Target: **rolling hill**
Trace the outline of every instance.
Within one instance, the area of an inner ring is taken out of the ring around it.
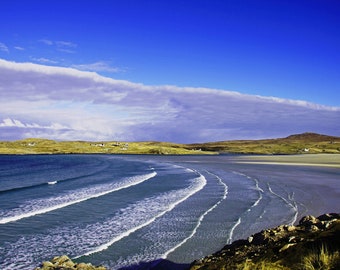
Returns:
[[[289,136],[284,138],[257,140],[237,140],[191,144],[180,144],[164,142],[132,142],[102,141],[98,142],[78,141],[59,141],[33,138],[15,141],[4,141],[0,142],[0,154],[146,154],[179,155],[216,154],[224,153],[237,154],[290,154],[327,153],[340,154],[340,137],[331,136],[313,133],[303,133]]]

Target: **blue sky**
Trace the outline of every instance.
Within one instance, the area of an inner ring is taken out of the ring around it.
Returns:
[[[29,1],[3,0],[0,9],[0,56],[3,72],[0,76],[0,90],[3,96],[13,98],[12,108],[7,104],[0,104],[0,139],[15,139],[30,136],[42,136],[59,139],[111,139],[117,138],[133,140],[148,139],[178,141],[208,141],[220,139],[276,137],[302,131],[317,131],[340,136],[340,128],[336,121],[340,108],[340,4],[338,0],[316,1],[218,1],[214,0],[176,1],[146,0],[98,1]],[[301,107],[295,110],[279,106],[290,104],[308,104],[320,118],[315,118],[314,125],[305,126],[300,123],[314,122],[301,118],[292,123]],[[268,120],[267,126],[263,128],[258,112],[261,105],[264,111],[292,119],[278,126]],[[90,120],[91,111],[97,128],[85,137],[80,130],[91,129],[82,123]],[[123,98],[104,102],[104,96],[130,96],[135,93],[133,106]],[[198,122],[195,114],[201,114],[202,126],[217,120],[209,129],[203,129],[188,123]],[[56,111],[60,118],[40,119],[39,112],[49,115],[51,111]],[[78,118],[71,121],[69,116],[62,114],[73,107]],[[106,79],[110,81],[101,86],[104,92],[98,92],[96,82]],[[269,96],[274,104],[265,109],[263,103]],[[148,99],[153,99],[154,110],[145,107]],[[87,72],[77,74],[74,70],[96,72],[97,79]],[[237,108],[244,113],[244,122],[237,117]],[[79,93],[88,92],[88,99],[78,99]],[[30,77],[21,76],[22,69],[32,73]],[[122,83],[126,85],[125,92],[115,88]],[[175,121],[180,121],[177,127],[165,128]],[[55,74],[59,74],[61,82],[54,81]],[[193,128],[198,136],[192,136],[189,127]],[[55,92],[60,92],[64,99],[54,96]],[[202,97],[216,105],[203,103]],[[139,127],[145,134],[136,136]],[[223,104],[218,101],[221,94],[225,100]],[[78,91],[65,91],[67,86]],[[214,116],[226,115],[218,121]],[[236,100],[230,102],[230,92]],[[40,77],[46,84],[41,88]],[[79,116],[89,115],[86,121]],[[33,63],[34,67],[21,63]],[[195,107],[199,102],[201,111]],[[253,102],[249,109],[249,99]],[[79,76],[85,79],[79,82]],[[212,95],[205,96],[207,91]]]

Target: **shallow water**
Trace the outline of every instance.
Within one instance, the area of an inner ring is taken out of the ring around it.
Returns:
[[[65,155],[50,156],[46,155],[26,156],[0,156],[0,269],[32,269],[44,260],[48,260],[57,255],[66,254],[77,260],[107,265],[111,270],[132,266],[137,269],[139,263],[147,262],[141,266],[157,266],[160,259],[166,259],[179,264],[189,263],[193,260],[212,253],[234,240],[247,237],[251,234],[268,227],[273,227],[282,224],[293,224],[306,214],[318,215],[327,212],[337,212],[340,199],[340,168],[288,166],[257,164],[237,164],[234,156],[153,156]]]

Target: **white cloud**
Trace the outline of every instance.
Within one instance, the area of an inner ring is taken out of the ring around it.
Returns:
[[[69,41],[56,41],[55,43],[58,47],[62,47],[75,48],[77,47],[77,44],[74,43]]]
[[[49,45],[50,46],[54,44],[54,42],[50,40],[46,39],[42,39],[38,41],[45,44],[45,45]]]
[[[26,49],[24,48],[19,46],[15,46],[14,49],[21,51],[24,51]]]
[[[4,119],[3,118],[3,122],[0,122],[0,127],[10,127],[25,128],[44,129],[60,130],[65,129],[69,129],[69,127],[64,126],[58,123],[53,123],[47,126],[42,126],[38,124],[34,123],[23,123],[19,120],[8,118]]]
[[[7,47],[4,43],[0,42],[0,51],[2,51],[8,53],[9,51],[8,47]]]
[[[80,70],[88,71],[101,72],[111,72],[113,73],[122,72],[123,70],[119,68],[110,66],[107,62],[101,61],[97,61],[97,62],[86,64],[73,65],[70,67]]]
[[[68,41],[55,41],[47,39],[42,39],[38,41],[46,45],[55,47],[56,50],[61,52],[70,53],[75,53],[75,50],[74,50],[78,45],[72,42]]]
[[[4,119],[3,122],[4,123],[0,123],[0,127],[25,127],[20,121],[16,120],[14,120],[7,118],[8,119]]]
[[[0,60],[0,111],[3,121],[0,125],[0,132],[6,129],[8,139],[15,137],[32,137],[36,136],[56,139],[83,140],[155,140],[181,142],[190,142],[253,138],[279,137],[302,132],[310,131],[340,136],[340,108],[324,106],[303,101],[288,100],[279,98],[248,95],[230,91],[225,91],[203,88],[185,88],[173,86],[149,86],[103,77],[95,73],[80,71],[73,68],[52,67],[29,63],[16,63]]]
[[[41,57],[42,58],[36,58],[32,57],[31,60],[32,60],[39,63],[44,64],[56,64],[59,62],[54,60],[53,60]]]

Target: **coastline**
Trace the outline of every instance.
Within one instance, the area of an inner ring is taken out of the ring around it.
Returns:
[[[278,165],[301,166],[310,166],[325,167],[329,167],[340,168],[340,155],[336,154],[325,154],[319,153],[321,154],[312,154],[290,155],[270,155],[266,156],[260,155],[255,155],[251,156],[249,155],[245,155],[238,157],[236,163],[245,164],[255,164]]]
[[[205,156],[164,156],[160,155],[144,156],[132,156],[128,159],[138,160],[145,159],[152,161],[156,161],[169,163],[200,171],[207,177],[216,177],[217,181],[219,176],[228,180],[229,189],[229,193],[227,197],[228,205],[234,200],[240,199],[236,194],[233,198],[232,189],[232,184],[229,178],[231,173],[236,177],[234,184],[239,182],[236,178],[240,177],[252,184],[251,190],[259,196],[248,207],[246,211],[241,211],[240,215],[229,221],[235,223],[232,232],[235,236],[232,240],[243,239],[265,228],[270,228],[282,224],[290,224],[290,217],[294,216],[294,220],[299,220],[305,215],[319,215],[323,213],[332,213],[329,211],[338,211],[339,192],[338,188],[339,172],[338,167],[316,166],[311,166],[314,164],[328,164],[334,162],[333,155],[319,154],[315,155],[307,154],[309,155],[285,156],[255,156],[233,155]],[[265,201],[265,190],[267,195],[286,205],[289,212],[287,216],[287,223],[277,219],[287,215],[273,212],[267,215],[268,219],[259,218],[258,212],[262,216],[259,203],[265,205],[269,201]],[[325,173],[324,177],[317,179],[309,176],[313,176],[313,171]],[[246,221],[248,215],[257,217],[253,224],[249,223],[249,227]],[[222,246],[214,245],[214,251],[205,254],[211,254],[215,251],[221,249],[226,243],[225,241]],[[267,162],[272,162],[268,167],[261,163],[256,163],[264,159]],[[88,262],[98,263],[99,262],[89,258]],[[281,166],[282,164],[286,165],[291,165],[291,169]],[[239,163],[239,161],[249,161],[254,163]],[[239,217],[243,218],[241,223],[236,222]],[[297,203],[299,206],[299,212],[295,212]],[[335,154],[335,165],[339,157]],[[264,175],[263,170],[269,170]],[[284,189],[282,193],[279,192],[282,187]],[[300,164],[296,168],[294,163]],[[294,186],[293,191],[289,188]],[[168,258],[175,262],[172,257]],[[287,159],[291,163],[287,164]],[[170,269],[179,269],[177,268],[167,268]],[[304,165],[307,162],[308,166]],[[273,164],[277,162],[280,164]],[[225,214],[225,207],[223,211]]]

